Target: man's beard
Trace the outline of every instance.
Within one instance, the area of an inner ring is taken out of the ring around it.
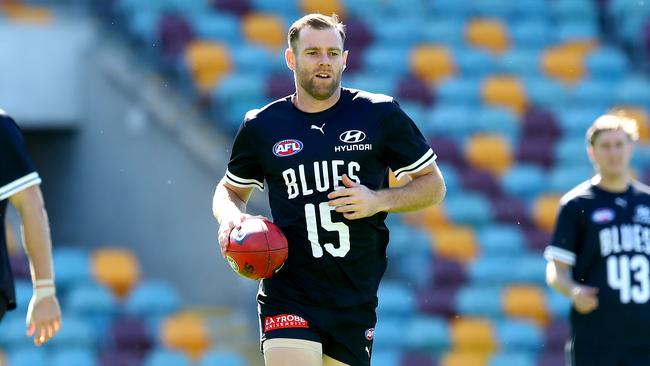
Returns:
[[[297,76],[299,85],[312,97],[317,100],[325,100],[331,97],[336,91],[340,86],[340,82],[341,74],[333,73],[330,82],[329,86],[317,86],[315,78],[311,72],[303,70],[298,72]]]

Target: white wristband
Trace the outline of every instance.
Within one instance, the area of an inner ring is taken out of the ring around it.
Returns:
[[[34,281],[33,287],[33,294],[36,301],[49,297],[55,296],[56,290],[53,279],[42,279]]]

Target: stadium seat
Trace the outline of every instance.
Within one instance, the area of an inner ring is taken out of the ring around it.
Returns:
[[[48,355],[44,349],[40,348],[36,348],[32,345],[31,347],[22,347],[10,350],[9,349],[8,356],[8,365],[13,366],[50,366]]]
[[[497,336],[501,350],[515,353],[519,352],[532,354],[540,348],[543,343],[544,339],[542,327],[526,320],[515,320],[507,318],[495,324]]]
[[[544,294],[538,287],[527,285],[510,285],[504,289],[503,296],[503,312],[510,317],[515,318],[528,319],[534,321],[541,326],[545,326],[549,319]]]
[[[467,266],[467,271],[469,279],[468,282],[474,285],[496,286],[495,285],[501,286],[506,284],[512,280],[513,265],[512,264],[514,256],[506,255],[491,256],[483,252],[482,255]]]
[[[378,291],[379,303],[377,311],[381,316],[389,316],[393,317],[404,316],[412,313],[415,308],[416,301],[414,292],[405,284],[400,281],[383,280],[381,283]]]
[[[221,79],[214,89],[211,95],[214,101],[224,106],[229,106],[238,102],[247,101],[251,102],[249,109],[260,107],[252,103],[264,97],[266,83],[265,76],[260,74],[247,72],[229,73]]]
[[[535,19],[525,18],[512,23],[510,30],[511,37],[516,48],[513,48],[512,51],[520,50],[524,51],[533,50],[537,50],[555,42],[556,35],[552,26],[544,17],[533,18]],[[530,4],[531,0],[526,2]],[[521,3],[519,0],[517,4]],[[537,2],[533,0],[536,4]]]
[[[65,300],[68,307],[73,313],[78,315],[92,324],[94,328],[101,334],[105,334],[108,329],[110,323],[118,311],[117,300],[111,291],[103,286],[95,283],[81,285],[71,289],[70,290]]]
[[[244,1],[238,0],[216,0],[211,3],[219,12],[235,14],[238,17],[244,16],[243,15],[252,11],[252,7],[249,0]]]
[[[599,30],[595,22],[587,20],[579,20],[575,21],[562,22],[558,24],[556,33],[560,42],[569,43],[578,43],[587,46],[595,46],[597,43],[598,34]]]
[[[392,350],[400,350],[406,345],[406,339],[403,334],[403,331],[405,327],[405,317],[401,316],[387,316],[378,312],[378,320],[375,329],[373,345],[373,348],[377,349]]]
[[[575,85],[570,94],[570,99],[573,106],[580,107],[602,108],[604,110],[611,106],[611,91],[614,87],[613,83],[606,81],[591,79],[592,78],[583,80]]]
[[[450,287],[438,287],[434,288],[427,288],[418,292],[418,310],[423,313],[438,316],[443,316],[449,318],[457,314],[455,299],[457,289]]]
[[[399,366],[436,366],[437,364],[435,359],[433,355],[427,352],[408,352],[402,354],[400,361]]]
[[[571,0],[569,1],[556,1],[551,3],[552,14],[558,21],[575,20],[585,20],[593,22],[596,22],[597,12],[596,5],[593,1],[587,0]]]
[[[186,355],[195,360],[201,357],[206,350],[212,345],[204,320],[199,315],[188,312],[176,314],[165,319],[161,327],[160,334],[160,343],[167,348],[179,351],[183,351]]]
[[[541,167],[550,168],[554,162],[554,156],[548,152],[552,151],[555,144],[553,139],[545,136],[536,137],[521,139],[517,148],[516,157],[520,163],[527,163],[540,165]]]
[[[509,141],[514,141],[519,138],[521,125],[516,114],[506,108],[486,106],[484,107],[475,115],[477,132],[481,133],[499,135],[504,137]]]
[[[566,318],[568,315],[571,308],[571,300],[565,296],[558,293],[558,292],[551,289],[546,289],[546,298],[548,309],[548,311],[553,319]]]
[[[533,107],[528,109],[523,118],[522,135],[522,139],[527,140],[541,137],[543,138],[547,138],[552,141],[556,139],[561,133],[559,124],[554,113],[539,107]]]
[[[591,77],[614,82],[622,80],[629,71],[629,63],[624,53],[617,48],[611,47],[601,46],[588,55],[585,60],[587,71]]]
[[[549,19],[551,10],[549,5],[546,1],[541,2],[536,0],[522,0],[512,3],[515,8],[515,12],[517,19],[530,20]]]
[[[92,281],[91,272],[91,264],[90,257],[87,251],[76,247],[64,247],[62,248],[56,248],[53,253],[54,268],[56,268],[56,278],[57,290],[65,292],[68,289],[76,285],[88,284]]]
[[[242,33],[249,42],[262,45],[279,52],[281,48],[286,47],[286,43],[285,26],[284,22],[281,18],[270,13],[254,13],[256,12],[243,16],[241,23]]]
[[[567,88],[558,81],[545,77],[530,77],[524,80],[524,86],[529,103],[535,108],[538,108],[554,112],[563,109],[567,103],[568,97]]]
[[[446,227],[450,225],[448,218],[441,205],[435,205],[418,211],[409,213],[404,215],[404,222],[413,225],[419,225],[424,228],[436,230],[442,227]]]
[[[383,43],[401,46],[408,49],[421,42],[421,33],[416,31],[410,32],[405,32],[404,29],[419,29],[425,23],[420,14],[410,15],[407,14],[403,15],[392,11],[377,17],[372,17],[368,20],[369,24],[373,29],[375,39],[375,43]],[[382,6],[378,4],[390,4],[395,0],[379,3],[375,6]]]
[[[60,350],[71,348],[94,349],[99,345],[99,340],[103,337],[102,329],[98,329],[89,321],[82,316],[71,311],[63,314],[63,320],[61,329],[53,339],[47,343],[49,348]],[[20,335],[24,338],[24,330]],[[24,320],[23,322],[23,330],[24,328]]]
[[[625,105],[631,105],[641,107],[648,109],[650,108],[650,82],[645,76],[637,75],[631,75],[620,83],[615,89],[614,94],[614,99],[615,103]]]
[[[548,232],[552,231],[554,227],[559,205],[560,197],[558,194],[543,194],[536,199],[534,203],[532,216],[537,226],[542,229]]]
[[[476,226],[480,227],[490,223],[492,218],[491,206],[487,198],[483,195],[479,193],[466,193],[461,195],[457,195],[446,199],[443,203],[446,213],[452,223],[460,225]]]
[[[530,200],[538,195],[542,192],[547,189],[547,176],[545,171],[538,165],[526,163],[520,163],[512,166],[502,177],[502,186],[505,193],[509,195],[517,197],[524,200]]]
[[[454,261],[446,260],[442,258],[434,258],[431,263],[433,275],[432,281],[435,287],[459,287],[467,281],[467,276],[465,268],[459,263]]]
[[[536,366],[535,359],[531,353],[523,352],[504,352],[492,356],[488,362],[488,366]]]
[[[490,320],[483,318],[462,317],[450,321],[450,329],[452,349],[459,351],[488,352],[495,350],[497,346],[495,330]],[[467,366],[472,364],[461,364]]]
[[[532,222],[529,213],[521,200],[512,196],[505,196],[501,197],[490,197],[492,205],[492,211],[496,222],[508,224],[523,225],[527,225]]]
[[[453,350],[446,353],[441,357],[440,362],[440,366],[487,366],[489,358],[489,352],[465,351]]]
[[[475,47],[487,50],[495,54],[500,54],[506,51],[509,46],[509,37],[506,25],[496,18],[491,19],[485,18],[483,19],[479,18],[477,19],[470,20],[466,27],[466,39],[469,44]]]
[[[155,349],[144,358],[143,366],[189,366],[193,363],[191,361],[187,356],[180,352],[163,349]]]
[[[464,77],[475,79],[478,78],[483,78],[497,71],[498,67],[495,57],[488,52],[488,51],[476,48],[462,47],[453,48],[453,55],[458,73]],[[476,83],[477,79],[472,81]]]
[[[400,357],[400,353],[395,350],[388,350],[380,349],[372,354],[373,366],[393,366],[399,364]]]
[[[469,15],[471,10],[469,2],[462,2],[451,0],[434,0],[432,1],[427,1],[427,12],[430,14],[443,17],[444,18],[451,18],[462,19]]]
[[[142,357],[135,352],[114,350],[110,350],[108,351],[102,351],[99,357],[99,366],[142,366]]]
[[[251,4],[252,9],[258,12],[272,14],[277,14],[282,17],[286,19],[297,19],[301,16],[299,2],[295,0],[287,1],[278,1],[256,0],[249,0]]]
[[[397,84],[397,90],[396,97],[404,111],[417,123],[424,123],[424,110],[423,106],[428,106],[432,105],[434,100],[433,91],[422,79],[409,75],[400,78]],[[418,114],[411,113],[411,109],[416,102],[418,108],[419,106]],[[413,102],[409,106],[408,102]]]
[[[487,171],[475,169],[461,169],[459,176],[463,190],[476,192],[488,196],[497,196],[503,194],[501,187],[494,175]]]
[[[583,78],[585,74],[585,53],[569,47],[553,46],[545,50],[542,56],[542,69],[547,76],[554,79],[570,85],[575,83]]]
[[[515,256],[521,254],[525,249],[525,239],[524,234],[518,226],[512,225],[505,225],[493,224],[478,230],[478,241],[481,247],[481,251],[484,256],[500,255],[509,256]]]
[[[158,28],[158,38],[161,43],[163,58],[167,61],[175,64],[180,60],[185,49],[191,40],[195,38],[194,29],[187,18],[183,14],[177,13],[166,13],[159,19]]]
[[[2,319],[4,320],[0,324],[0,349],[9,351],[24,347],[34,347],[32,339],[26,336],[25,312],[21,312],[19,315],[17,310],[9,313]]]
[[[527,242],[527,247],[533,252],[541,254],[546,246],[550,244],[551,236],[549,232],[545,231],[533,226],[529,226],[524,229],[526,234]]]
[[[292,75],[285,73],[271,73],[266,79],[266,86],[264,92],[264,96],[270,100],[276,100],[287,96],[292,94],[295,90],[295,84]]]
[[[475,258],[478,253],[479,249],[473,230],[468,227],[454,226],[440,228],[434,232],[434,243],[435,253],[441,257],[446,259],[453,260],[463,263],[469,262]]]
[[[528,102],[525,88],[518,78],[510,76],[492,76],[484,80],[481,87],[481,92],[484,103],[491,105],[506,107],[515,113],[521,115],[525,112]]]
[[[212,89],[224,75],[231,71],[231,62],[228,49],[225,45],[211,41],[195,40],[188,45],[185,52],[185,61],[192,77],[194,84],[200,92],[206,93]]]
[[[485,18],[492,18],[507,19],[513,16],[516,10],[512,1],[504,0],[492,0],[488,2],[480,0],[472,0],[470,3],[470,12],[474,17]]]
[[[225,13],[209,12],[192,15],[191,19],[193,28],[198,39],[222,43],[226,44],[237,50],[236,44],[242,41],[239,19],[234,15]]]
[[[479,83],[477,79],[469,78],[461,78],[455,77],[443,81],[437,86],[436,90],[437,104],[439,108],[468,107],[476,107],[480,102],[480,96]]]
[[[33,289],[32,285],[31,280],[15,280],[16,305],[17,307],[15,311],[25,313],[28,307],[30,301],[33,294]]]
[[[180,296],[168,283],[160,281],[147,281],[138,284],[125,300],[124,309],[124,314],[143,318],[148,322],[148,326],[152,331],[156,331],[158,322],[165,317],[179,310],[181,303]]]
[[[51,10],[46,7],[26,4],[13,1],[15,2],[6,2],[0,5],[0,9],[8,20],[15,23],[21,23],[44,26],[43,25],[51,24],[56,18],[56,14]]]
[[[436,18],[423,23],[421,28],[418,30],[420,33],[420,39],[427,44],[436,45],[440,45],[448,47],[458,47],[464,44],[464,39],[463,34],[464,24],[460,19],[453,17],[446,17],[436,14]]]
[[[97,356],[94,350],[83,348],[71,348],[67,349],[62,349],[55,352],[51,357],[50,366],[97,366],[98,364]]]
[[[200,360],[197,366],[246,366],[247,362],[245,358],[241,355],[231,350],[219,349],[213,349],[206,352]]]
[[[541,72],[539,50],[534,50],[522,48],[512,48],[498,59],[499,71],[502,74],[508,74],[523,78],[537,77]]]
[[[152,337],[145,324],[141,318],[123,316],[117,319],[112,323],[108,334],[110,339],[111,344],[114,349],[127,351],[132,350],[142,356],[152,348],[153,344]]]
[[[427,118],[428,122],[424,126],[423,133],[428,136],[438,136],[457,139],[465,137],[472,134],[476,131],[473,123],[474,121],[471,117],[471,110],[467,107],[459,105],[440,105],[432,109]]]
[[[502,315],[500,299],[502,288],[485,284],[474,284],[467,287],[460,288],[456,295],[455,302],[455,306],[461,319],[469,317],[476,317],[497,318]]]
[[[554,159],[556,163],[556,168],[565,166],[592,167],[586,151],[586,143],[584,137],[576,136],[575,137],[569,136],[568,137],[560,139],[556,144],[552,153],[554,155]]]
[[[513,162],[513,153],[512,148],[508,142],[502,137],[497,135],[479,134],[471,137],[465,146],[465,156],[470,166],[479,169],[484,169],[496,175],[500,175],[506,172],[510,167]]]
[[[455,68],[452,55],[448,48],[440,46],[436,46],[428,44],[422,44],[413,48],[410,55],[410,69],[413,74],[430,85],[436,84],[449,77],[455,73]]]
[[[566,342],[570,334],[570,328],[567,319],[563,318],[559,318],[554,320],[546,327],[544,344],[548,350],[563,351]]]
[[[449,332],[446,321],[439,317],[416,314],[407,323],[402,333],[405,337],[407,347],[412,350],[418,350],[439,351],[445,349],[449,346]]]
[[[392,44],[388,41],[377,42],[365,49],[362,56],[363,60],[364,72],[371,74],[377,74],[388,75],[397,78],[405,74],[408,70],[408,49],[401,43]]]
[[[95,250],[92,254],[92,269],[94,278],[100,283],[111,289],[115,295],[121,298],[125,297],[139,279],[140,273],[139,263],[134,253],[128,249],[120,248],[102,248]]]
[[[348,63],[355,54],[361,54],[374,40],[373,32],[367,23],[360,17],[356,16],[354,17],[349,17],[345,20],[346,26],[346,36],[345,45],[347,49],[353,50],[353,52],[348,55]],[[349,64],[347,70],[350,71]],[[356,3],[361,3],[361,1],[357,1]]]
[[[299,5],[301,9],[304,14],[316,13],[325,14],[330,14],[335,13],[341,17],[345,17],[346,14],[344,5],[338,0],[300,0]]]
[[[607,111],[601,107],[595,106],[588,106],[586,107],[575,107],[567,108],[558,114],[558,121],[563,134],[564,138],[571,138],[569,137],[577,138],[584,137],[585,132],[593,122],[593,121]]]

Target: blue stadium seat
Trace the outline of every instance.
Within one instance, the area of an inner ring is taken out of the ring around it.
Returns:
[[[646,76],[642,76],[637,74],[638,75],[631,75],[616,87],[614,93],[614,97],[617,104],[639,106],[650,110],[650,82]]]
[[[222,105],[228,106],[238,101],[247,100],[257,100],[265,97],[265,88],[266,84],[264,75],[256,73],[248,73],[242,71],[226,75],[217,85],[212,92],[212,99]],[[262,106],[251,106],[251,108],[256,107]]]
[[[614,88],[613,83],[599,79],[587,79],[576,85],[571,92],[571,100],[574,106],[579,107],[583,107],[600,108],[604,110],[609,108],[612,104],[611,92]]]
[[[29,303],[31,299],[33,292],[31,281],[23,280],[16,280],[15,282],[16,298],[17,308],[13,311],[25,314],[28,308]]]
[[[143,44],[149,47],[158,42],[158,26],[161,15],[160,13],[151,11],[135,12],[127,19],[127,26],[131,35],[133,36]]]
[[[497,134],[503,136],[511,142],[517,140],[521,129],[521,125],[518,121],[517,117],[511,110],[499,107],[485,106],[479,110],[479,112],[475,114],[475,121],[477,132],[484,133]]]
[[[607,111],[601,107],[595,106],[594,107],[589,106],[583,107],[567,108],[559,112],[559,120],[560,128],[563,132],[563,136],[568,138],[572,137],[577,138],[582,136],[583,137],[587,129],[593,122],[597,118],[605,112]]]
[[[251,98],[232,101],[229,105],[223,106],[226,112],[218,113],[218,118],[226,120],[229,129],[234,132],[239,128],[247,112],[256,108],[260,108],[271,101],[263,97]]]
[[[594,40],[598,39],[599,31],[598,33],[598,28],[595,22],[586,20],[579,20],[575,21],[560,23],[557,27],[557,32],[558,40],[562,42],[566,42],[586,40]]]
[[[158,348],[150,352],[144,359],[143,366],[189,366],[192,364],[189,358],[184,354],[178,351],[172,351],[160,348]]]
[[[577,165],[568,163],[565,165],[557,165],[551,169],[548,181],[549,183],[548,190],[551,192],[562,193],[566,192],[586,180],[594,174],[593,168],[587,164],[579,164]]]
[[[491,206],[486,197],[478,193],[467,193],[448,198],[443,203],[449,219],[456,224],[463,225],[481,226],[490,223],[493,217]]]
[[[26,336],[25,312],[14,311],[7,313],[0,324],[0,349],[14,349],[22,347],[33,347],[33,339]]]
[[[278,14],[287,19],[298,19],[301,15],[301,11],[297,0],[279,1],[255,0],[249,0],[253,10],[264,13]]]
[[[488,362],[487,366],[535,366],[536,364],[535,359],[532,353],[528,352],[502,352],[492,356]]]
[[[394,366],[399,365],[400,356],[400,352],[393,350],[387,350],[378,348],[378,350],[372,354],[372,362],[373,366]]]
[[[586,56],[585,63],[588,73],[599,80],[604,80],[614,82],[622,80],[629,71],[629,64],[627,58],[619,48],[602,46]]]
[[[426,9],[427,13],[432,15],[439,16],[446,18],[450,18],[463,19],[467,16],[470,15],[469,10],[470,12],[469,2],[465,1],[445,0],[431,0],[426,2]]]
[[[202,356],[197,366],[246,366],[247,364],[246,360],[243,356],[238,353],[232,351],[215,349],[207,352]]]
[[[98,332],[100,334],[106,333],[111,322],[117,313],[117,300],[111,291],[105,287],[95,283],[75,287],[70,290],[65,300],[68,307],[72,312],[88,320]]]
[[[429,254],[431,246],[431,237],[428,231],[423,228],[407,225],[399,222],[390,227],[391,240],[387,250],[395,255],[402,256],[413,252],[419,255],[424,255]]]
[[[502,350],[515,351],[526,351],[530,352],[538,350],[543,341],[543,336],[542,329],[533,323],[528,321],[508,319],[497,323],[496,328],[497,337]],[[528,363],[515,364],[518,365],[528,365]],[[505,364],[506,365],[516,365],[512,363]]]
[[[447,199],[462,192],[462,188],[460,184],[460,179],[457,172],[455,168],[447,163],[444,162],[444,156],[439,156],[438,166],[443,174],[446,185],[447,190],[445,198]],[[435,145],[431,147],[435,153],[436,147]]]
[[[479,0],[471,0],[469,5],[472,16],[477,17],[486,17],[507,19],[513,16],[516,10],[514,6],[515,2],[507,0],[493,0],[489,1]]]
[[[61,351],[67,349],[73,348],[75,349],[79,348],[89,350],[93,349],[98,346],[98,340],[102,338],[106,333],[101,333],[101,329],[94,327],[90,321],[72,311],[68,311],[63,313],[63,321],[61,329],[57,335],[48,343],[48,347],[51,347]]]
[[[375,327],[373,348],[379,350],[401,350],[406,344],[406,339],[404,336],[404,329],[407,318],[403,317],[389,316],[379,313],[378,314],[378,320]]]
[[[384,280],[381,284],[378,291],[379,303],[377,310],[382,316],[398,316],[411,314],[415,308],[415,295],[411,289],[404,283],[400,281],[388,280]]]
[[[501,255],[510,256],[515,256],[521,254],[525,249],[525,239],[524,234],[519,227],[512,225],[501,225],[495,224],[493,225],[489,225],[479,230],[478,231],[478,241],[480,245],[482,255],[489,256],[497,256]]]
[[[233,15],[225,13],[218,13],[213,11],[194,15],[190,18],[197,38],[202,39],[218,41],[232,45],[241,42],[242,38],[240,32],[240,21]],[[245,46],[237,44],[237,47],[232,47],[233,52]]]
[[[462,288],[457,292],[455,302],[455,307],[459,315],[464,316],[500,317],[503,315],[502,308],[502,288],[498,286],[493,286],[489,284],[479,284],[472,281],[470,286]]]
[[[515,12],[518,19],[530,20],[541,19],[549,19],[551,10],[548,2],[544,1],[532,0],[519,0],[514,2]]]
[[[451,106],[461,105],[474,107],[480,103],[480,79],[465,77],[453,77],[455,78],[448,79],[439,84],[436,91],[437,94],[438,108],[442,108],[445,105],[453,105]]]
[[[364,72],[371,74],[389,75],[397,77],[407,73],[409,66],[409,54],[405,46],[401,41],[394,43],[387,41],[376,42],[365,50],[362,56],[364,68]]]
[[[542,255],[534,254],[526,254],[517,257],[516,261],[510,263],[510,277],[508,281],[518,283],[530,283],[543,285],[545,282],[545,271],[546,263]]]
[[[397,75],[390,75],[382,74],[380,70],[367,70],[364,72],[357,73],[343,80],[344,86],[352,88],[359,89],[390,95],[396,95]]]
[[[557,112],[563,109],[567,103],[568,97],[568,92],[562,84],[548,78],[542,77],[531,77],[527,78],[524,78],[524,87],[530,104]]]
[[[544,47],[554,43],[557,36],[553,28],[549,23],[547,19],[542,17],[535,19],[525,19],[514,22],[510,28],[510,33],[515,45],[519,49],[526,50],[524,49],[540,50]]]
[[[469,279],[469,283],[479,286],[498,285],[503,285],[513,280],[513,268],[512,264],[513,260],[512,256],[481,256],[467,266],[467,271]]]
[[[279,69],[277,58],[281,56],[272,54],[270,51],[263,47],[250,44],[244,44],[230,49],[230,55],[233,65],[233,72],[241,74],[257,74],[262,76],[273,70]],[[282,61],[284,64],[284,59],[282,54]],[[285,65],[286,72],[289,72]]]
[[[51,358],[51,366],[97,366],[98,363],[96,351],[86,348],[65,348],[54,352]]]
[[[56,278],[57,292],[64,293],[69,289],[77,285],[89,284],[93,281],[90,268],[90,257],[87,251],[77,247],[64,247],[62,248],[55,248],[53,255],[54,268],[56,269]]]
[[[512,166],[502,177],[502,187],[505,193],[511,196],[515,196],[528,201],[537,196],[547,188],[547,176],[545,172],[539,165],[520,163]]]
[[[553,153],[556,164],[556,166],[591,166],[586,149],[586,142],[584,136],[576,136],[574,137],[568,137],[560,139],[555,145]]]
[[[381,12],[377,8],[377,4],[376,0],[342,0],[341,2],[346,10],[348,14],[353,15],[358,18],[365,19],[369,17],[377,17],[381,15]]]
[[[31,347],[22,347],[14,349],[9,350],[8,357],[8,365],[13,366],[50,366],[49,358],[46,352],[43,348],[37,348],[32,345]]]
[[[446,349],[450,344],[450,339],[449,330],[446,321],[439,317],[417,314],[406,324],[405,329],[403,333],[407,347],[414,350],[423,350],[440,351]]]
[[[483,77],[494,73],[497,69],[495,58],[491,55],[488,52],[472,48],[459,47],[461,48],[454,48],[453,53],[454,59],[460,74],[464,76],[475,77]]]
[[[167,11],[176,11],[181,12],[187,14],[193,14],[204,13],[210,11],[209,3],[204,0],[166,0],[162,2],[165,3]]]
[[[426,123],[426,108],[420,103],[407,100],[398,100],[399,104],[402,109],[415,123],[422,131]]]
[[[432,44],[438,44],[445,45],[449,47],[461,47],[464,43],[464,22],[454,17],[442,17],[438,13],[435,18],[423,23],[421,27],[418,31],[420,32],[420,39],[424,42]]]
[[[563,319],[567,318],[572,305],[570,300],[566,297],[551,289],[547,289],[545,298],[546,298],[548,309],[549,314],[555,319]]]
[[[411,47],[417,43],[421,42],[421,32],[405,32],[404,29],[409,29],[418,30],[425,22],[419,15],[401,16],[393,11],[389,11],[386,15],[379,17],[370,19],[369,26],[374,30],[375,42],[383,43],[389,45],[399,45],[403,47]],[[409,54],[403,50],[400,51]],[[387,64],[383,66],[391,66]],[[401,5],[402,8],[406,6]]]
[[[430,136],[444,137],[458,139],[462,139],[472,134],[476,131],[474,124],[475,120],[471,116],[469,107],[459,106],[452,106],[441,105],[430,112],[423,130],[423,134]]]
[[[181,305],[181,300],[179,295],[168,283],[161,281],[147,281],[139,283],[131,292],[126,299],[124,306],[124,310],[125,314],[140,317],[146,320],[153,334],[157,334],[157,330],[161,320],[165,317],[177,311]]]
[[[590,0],[565,0],[563,1],[554,1],[550,3],[552,8],[552,13],[555,18],[560,21],[575,21],[577,20],[582,21],[584,20],[595,23],[597,15],[596,3]]]
[[[147,0],[121,0],[117,2],[117,8],[125,14],[131,14],[145,12],[160,12],[164,10],[167,5],[165,1]]]
[[[498,59],[500,73],[511,74],[522,78],[535,77],[540,77],[540,51],[535,49],[530,49],[518,47],[510,50]]]

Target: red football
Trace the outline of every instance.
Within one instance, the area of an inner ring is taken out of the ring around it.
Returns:
[[[271,277],[284,263],[288,255],[288,244],[286,238],[280,229],[268,219],[260,217],[250,217],[245,220],[239,225],[232,230],[226,250],[226,258],[233,270],[244,277],[255,280]]]

